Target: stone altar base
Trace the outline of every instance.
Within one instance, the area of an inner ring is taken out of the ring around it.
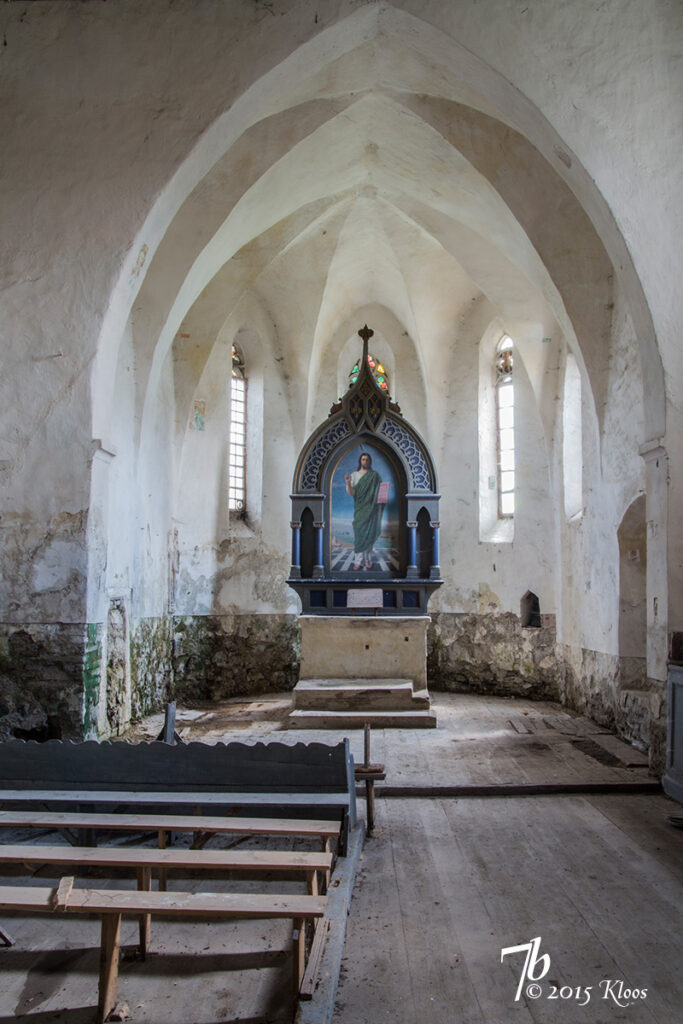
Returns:
[[[293,692],[294,706],[288,720],[290,728],[362,728],[366,722],[376,727],[432,728],[436,726],[436,716],[430,705],[426,674],[426,638],[429,617],[315,616],[301,616],[302,643],[300,680]]]

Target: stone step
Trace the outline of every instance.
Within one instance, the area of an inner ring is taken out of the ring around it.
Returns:
[[[327,680],[324,685],[318,685],[314,682],[307,681],[296,685],[293,693],[294,707],[298,709],[342,711],[340,710],[421,710],[430,708],[430,699],[427,690],[415,692],[410,682],[384,685],[366,684],[352,685],[346,682],[331,686]]]
[[[395,677],[379,678],[355,677],[325,677],[323,678],[306,678],[300,679],[297,685],[302,687],[329,688],[338,688],[363,686],[368,688],[381,687],[413,687],[413,680],[409,678],[399,678]]]
[[[432,710],[396,711],[323,711],[294,709],[288,717],[288,729],[340,729],[363,728],[366,722],[374,728],[436,728],[436,713]]]

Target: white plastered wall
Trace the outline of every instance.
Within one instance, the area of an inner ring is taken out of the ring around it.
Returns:
[[[404,349],[384,331],[394,354],[398,400],[435,449],[444,495],[444,565],[458,556],[438,604],[453,611],[470,605],[485,583],[507,611],[519,608],[514,576],[524,554],[541,565],[541,533],[524,540],[524,494],[512,555],[492,557],[478,546],[476,439],[476,350],[483,331],[473,330],[467,308],[488,303],[519,342],[528,380],[519,442],[544,453],[528,492],[538,508],[548,460],[554,509],[541,517],[562,585],[543,567],[542,606],[556,604],[565,643],[614,654],[618,597],[616,529],[629,503],[650,485],[648,569],[651,621],[650,675],[663,678],[667,629],[683,627],[682,532],[666,516],[668,471],[671,508],[679,507],[683,488],[683,357],[680,344],[680,5],[664,0],[561,4],[499,1],[372,4],[323,0],[317,5],[287,0],[268,18],[252,4],[94,5],[4,5],[3,184],[11,197],[2,222],[4,364],[0,387],[4,622],[104,621],[111,595],[130,593],[132,615],[159,616],[171,610],[175,529],[187,570],[195,548],[212,551],[234,536],[220,496],[221,440],[216,437],[210,458],[193,460],[185,433],[192,398],[221,383],[222,326],[246,295],[259,307],[264,441],[254,538],[244,538],[253,564],[244,575],[229,557],[219,590],[209,581],[211,559],[197,562],[197,580],[206,577],[194,609],[290,610],[283,584],[264,593],[258,558],[288,561],[286,501],[296,452],[329,400],[317,382],[330,338],[349,339],[354,313],[385,306],[410,337],[428,394],[425,406],[403,377]],[[578,525],[562,521],[559,338],[575,352],[584,387],[583,437],[586,514]],[[177,360],[176,336],[194,310],[204,324],[206,349],[192,370]],[[195,521],[184,506],[191,467],[211,475],[210,500]],[[637,450],[661,443],[667,465],[653,485]],[[223,308],[201,301],[222,270]]]

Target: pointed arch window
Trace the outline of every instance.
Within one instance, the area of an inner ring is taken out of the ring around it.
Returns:
[[[515,435],[514,412],[514,385],[513,381],[514,363],[514,343],[508,335],[504,335],[497,346],[495,360],[497,436],[497,462],[498,512],[499,518],[509,518],[515,515]]]
[[[377,387],[382,391],[389,391],[388,375],[383,365],[374,355],[368,354],[368,364]],[[360,373],[361,359],[355,362],[349,376],[349,386],[354,385]]]
[[[243,352],[238,345],[232,344],[232,361],[230,407],[228,480],[229,485],[228,502],[230,513],[237,515],[243,515],[246,509],[246,402],[247,382]]]

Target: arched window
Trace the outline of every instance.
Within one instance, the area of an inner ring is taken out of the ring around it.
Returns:
[[[247,383],[243,353],[238,345],[232,344],[232,362],[230,408],[229,453],[229,463],[228,468],[229,484],[228,503],[230,512],[239,515],[246,511],[246,395]]]
[[[374,355],[368,354],[368,364],[371,370],[373,378],[378,388],[383,391],[389,391],[388,377],[384,367]],[[359,358],[354,365],[349,375],[349,387],[356,383],[360,370],[361,361]]]
[[[497,346],[495,360],[497,432],[497,456],[498,514],[500,518],[513,517],[515,509],[515,442],[514,419],[514,386],[513,382],[514,352],[513,340],[505,334]]]

